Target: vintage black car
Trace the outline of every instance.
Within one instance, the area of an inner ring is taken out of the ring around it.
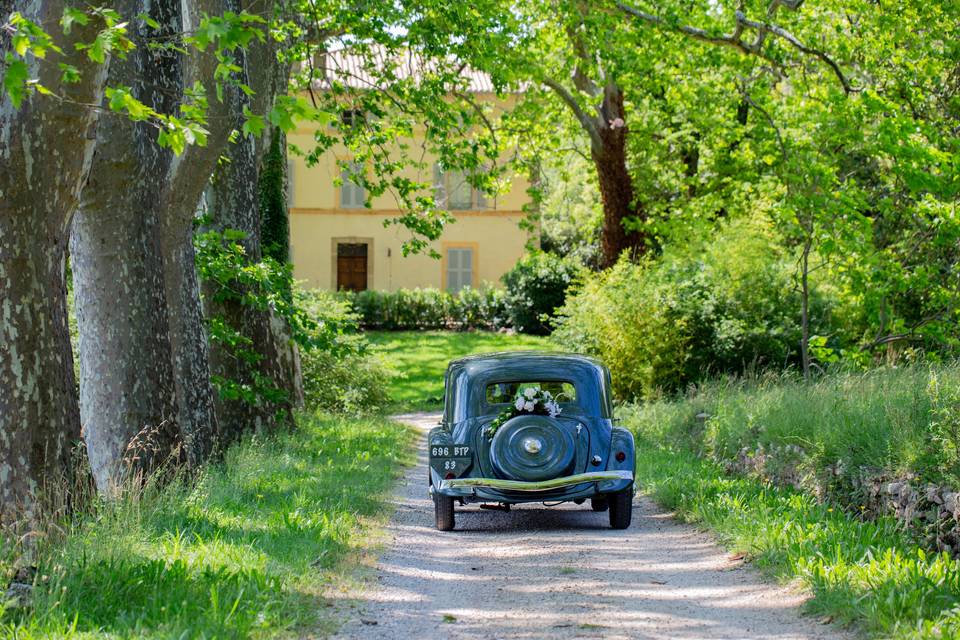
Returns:
[[[635,462],[634,438],[630,432],[613,424],[609,369],[596,360],[581,355],[545,353],[528,351],[477,355],[450,362],[445,375],[444,411],[441,423],[428,434],[430,490],[435,506],[436,527],[444,532],[455,528],[454,505],[480,502],[503,510],[516,503],[537,502],[552,504],[570,501],[580,504],[589,499],[594,511],[608,511],[611,528],[626,529],[631,523]]]

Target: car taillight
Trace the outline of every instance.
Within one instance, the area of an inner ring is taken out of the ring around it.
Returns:
[[[625,460],[626,456],[625,452],[619,451],[621,452],[617,452],[615,457],[618,462],[622,462]]]

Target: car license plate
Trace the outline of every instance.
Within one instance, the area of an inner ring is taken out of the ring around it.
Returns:
[[[446,477],[452,473],[456,478],[465,472],[472,462],[472,447],[465,445],[431,445],[429,453],[430,466],[442,477]]]

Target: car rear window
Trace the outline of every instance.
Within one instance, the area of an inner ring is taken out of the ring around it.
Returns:
[[[507,404],[513,402],[517,394],[529,388],[541,389],[549,392],[561,403],[576,402],[576,390],[573,384],[567,381],[517,381],[515,382],[501,382],[490,384],[486,387],[486,403],[491,404]]]

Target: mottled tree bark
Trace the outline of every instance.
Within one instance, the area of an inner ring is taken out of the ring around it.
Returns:
[[[625,224],[629,219],[639,223],[644,217],[636,203],[632,180],[627,167],[627,155],[626,144],[627,130],[623,90],[618,86],[611,84],[605,88],[599,111],[598,133],[600,144],[593,144],[591,151],[597,173],[604,214],[601,230],[602,267],[607,268],[613,265],[626,250],[633,258],[646,250],[645,237],[635,230],[627,230]]]
[[[286,389],[285,377],[287,373],[281,365],[282,349],[271,326],[270,308],[259,309],[235,297],[220,299],[216,283],[204,283],[206,315],[218,317],[252,341],[251,348],[261,357],[258,363],[248,363],[238,358],[232,348],[217,342],[211,343],[211,366],[215,375],[255,387],[255,373],[264,376],[275,388]],[[229,229],[241,230],[247,234],[242,242],[248,260],[255,262],[261,259],[259,211],[257,205],[257,181],[260,144],[251,137],[245,137],[232,144],[226,151],[229,162],[223,163],[215,173],[208,203],[211,229],[222,231]],[[292,418],[290,400],[275,402],[262,398],[255,404],[239,399],[219,399],[217,408],[222,432],[226,440],[233,440],[246,431],[270,431],[276,428],[281,417]]]
[[[226,84],[224,101],[210,98],[208,141],[205,147],[190,147],[170,165],[161,202],[160,240],[164,263],[165,289],[169,311],[170,335],[176,379],[180,426],[184,435],[186,452],[190,461],[202,461],[216,445],[222,434],[211,379],[210,352],[204,325],[193,243],[193,224],[201,197],[235,126],[239,127],[239,91]],[[195,0],[184,14],[184,30],[189,32],[204,14],[213,15],[244,10],[269,18],[274,3],[261,4],[236,0]],[[208,87],[213,86],[216,61],[212,56],[192,56],[184,66],[184,86],[190,86],[197,81]],[[259,74],[260,66],[251,78],[253,89],[270,101],[275,94],[276,79]],[[258,64],[277,59],[269,37],[267,45],[254,41],[245,54],[256,58]],[[267,49],[273,57],[264,57]]]
[[[247,363],[237,358],[230,348],[218,343],[211,344],[211,366],[216,375],[253,386],[256,373],[263,376],[275,387],[285,392],[285,400],[274,402],[264,398],[255,403],[229,399],[218,400],[218,414],[225,439],[234,439],[247,430],[264,431],[274,430],[281,422],[291,423],[296,384],[291,378],[292,369],[288,362],[291,345],[287,334],[273,329],[283,327],[271,319],[271,308],[259,308],[243,303],[235,297],[220,299],[213,283],[207,283],[205,302],[207,315],[219,317],[252,341],[252,348],[261,358],[256,364]],[[242,136],[226,150],[227,161],[217,167],[207,203],[211,229],[222,231],[229,229],[241,230],[247,235],[242,242],[247,257],[252,263],[262,259],[258,182],[264,155],[270,144],[268,135],[259,140],[251,136]],[[244,56],[244,69],[249,85],[255,89],[255,95],[235,94],[233,108],[235,129],[242,127],[242,110],[245,105],[255,112],[264,112],[286,84],[287,72],[277,60],[275,48],[268,46],[252,47]]]
[[[209,133],[206,146],[190,146],[168,166],[160,199],[159,239],[163,265],[163,284],[168,312],[168,322],[178,409],[178,422],[183,437],[186,460],[192,467],[202,463],[216,447],[219,429],[215,408],[215,391],[211,382],[208,340],[204,326],[193,240],[193,224],[198,205],[232,129],[228,100],[221,102],[211,95],[208,113]],[[217,61],[210,55],[192,55],[183,61],[181,86],[188,87],[197,82],[212,88]],[[197,0],[185,4],[182,19],[182,31],[190,33],[205,15],[221,15],[230,8],[225,0]],[[225,90],[228,97],[236,90],[228,85]]]
[[[172,153],[158,146],[156,128],[115,116],[99,130],[91,172],[72,226],[71,249],[75,299],[80,337],[80,410],[91,467],[99,491],[110,494],[131,474],[144,476],[181,452],[163,276],[163,266],[157,234],[159,196]],[[138,99],[162,113],[173,113],[180,98],[180,64],[177,52],[148,49],[146,37],[170,37],[180,32],[180,0],[125,0],[116,9],[126,17],[148,12],[161,28],[155,31],[137,20],[130,22],[137,49],[122,60],[114,60],[109,77],[110,85],[131,87]]]
[[[0,95],[0,242],[0,525],[31,518],[38,494],[46,483],[56,483],[69,473],[70,446],[80,437],[80,422],[67,321],[65,263],[69,222],[89,167],[94,144],[97,113],[78,104],[100,103],[107,66],[95,64],[74,48],[74,43],[93,40],[96,26],[75,27],[69,36],[59,40],[64,56],[49,56],[47,60],[29,59],[30,76],[66,99],[61,101],[34,94],[15,109],[5,92]],[[63,13],[64,2],[3,2],[4,16],[14,9],[42,25],[56,25]],[[61,83],[58,62],[72,63],[81,71],[81,81],[72,85]],[[11,49],[9,34],[0,33],[0,58]]]
[[[638,230],[626,230],[625,221],[643,222],[646,213],[637,205],[632,180],[628,170],[626,146],[628,130],[623,91],[615,81],[609,81],[602,89],[577,69],[572,79],[577,90],[597,100],[591,107],[585,108],[578,97],[557,79],[545,78],[543,83],[554,91],[575,115],[591,142],[591,155],[596,169],[603,208],[603,221],[601,229],[601,268],[611,267],[625,251],[633,257],[642,254],[652,243],[652,237]],[[589,63],[589,56],[583,55],[585,61]]]

